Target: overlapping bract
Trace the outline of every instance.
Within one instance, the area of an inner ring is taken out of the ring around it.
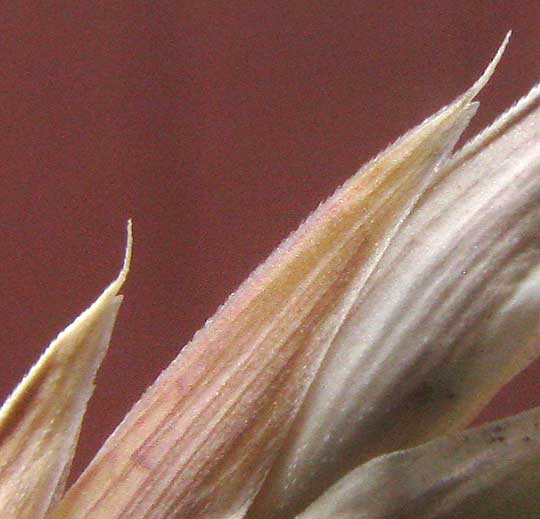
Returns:
[[[131,224],[129,224],[126,252],[123,268],[117,278],[105,290],[98,299],[55,339],[17,388],[0,409],[0,518],[27,519],[42,519],[62,496],[87,403],[93,391],[96,372],[106,352],[122,297],[117,295],[127,276],[131,255]]]
[[[129,413],[82,476],[48,515],[46,519],[118,518],[129,519],[226,518],[275,519],[371,518],[392,516],[438,518],[478,511],[487,519],[496,507],[490,500],[490,488],[498,488],[521,468],[529,475],[539,463],[538,410],[468,433],[459,433],[502,385],[539,355],[540,291],[540,182],[540,91],[536,89],[454,157],[452,150],[477,108],[474,98],[491,75],[507,40],[492,63],[472,89],[397,141],[349,180],[259,267],[194,338]],[[44,411],[31,404],[18,413],[8,400],[1,412],[0,431],[12,431],[0,448],[0,457],[13,445],[26,445],[20,466],[47,458],[38,478],[0,470],[0,489],[14,502],[19,480],[26,485],[20,511],[56,504],[62,485],[58,474],[69,468],[69,460],[47,445],[58,438],[57,424],[42,437],[43,424],[33,419],[34,414],[52,412],[61,405],[77,431],[90,389],[75,410],[57,398],[58,387],[51,383],[41,360],[32,373],[41,373],[46,398]],[[77,359],[61,355],[56,342],[50,348],[64,373],[74,369],[78,383],[89,388],[109,335],[117,305],[115,297],[126,271],[70,329],[80,336]],[[539,492],[520,483],[506,486],[501,499],[515,500],[527,488],[523,511],[535,510]],[[61,438],[75,445],[76,433]],[[37,498],[45,487],[49,496]]]

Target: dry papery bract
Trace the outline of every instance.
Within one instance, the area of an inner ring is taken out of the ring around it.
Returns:
[[[87,403],[93,391],[96,372],[106,352],[122,297],[117,295],[127,276],[131,255],[131,223],[128,227],[128,240],[123,268],[117,278],[105,290],[100,297],[55,339],[0,409],[0,518],[41,519],[56,504],[63,494]]]
[[[353,176],[265,261],[211,318],[131,410],[83,474],[62,498],[63,484],[79,428],[97,366],[106,347],[119,302],[117,294],[127,271],[128,260],[117,281],[52,344],[0,412],[0,516],[34,519],[162,519],[195,518],[304,519],[410,517],[431,518],[454,517],[494,517],[493,491],[506,503],[520,501],[522,515],[537,509],[538,410],[475,430],[461,432],[504,384],[539,355],[540,184],[536,180],[540,166],[540,91],[536,89],[454,156],[453,149],[477,108],[474,98],[490,77],[509,37],[473,88],[402,137]],[[62,376],[74,386],[66,392]]]

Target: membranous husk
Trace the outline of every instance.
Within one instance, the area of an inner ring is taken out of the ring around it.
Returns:
[[[389,518],[410,519],[493,519],[498,518],[527,519],[537,517],[540,506],[540,407],[528,412],[475,429],[437,439],[416,448],[396,452],[374,459],[345,476],[310,506],[298,519],[385,519]]]
[[[124,265],[117,279],[102,293],[100,297],[55,339],[27,375],[0,409],[0,518],[39,519],[45,517],[49,508],[54,506],[62,496],[88,401],[94,389],[94,378],[108,347],[113,327],[122,297],[117,295],[127,275],[131,253],[131,231],[128,227],[128,241]]]

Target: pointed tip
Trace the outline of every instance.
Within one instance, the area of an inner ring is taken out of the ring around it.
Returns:
[[[467,92],[464,97],[469,101],[475,98],[478,94],[488,82],[492,76],[509,42],[512,32],[510,29],[506,34],[502,43],[499,47],[495,55],[490,62],[481,76]]]
[[[117,277],[107,288],[99,299],[109,297],[112,295],[115,296],[122,287],[128,275],[130,268],[132,256],[133,242],[132,220],[130,218],[127,223],[126,234],[126,245],[122,267]]]
[[[122,284],[125,280],[130,269],[131,261],[132,257],[133,241],[133,230],[132,219],[130,218],[127,223],[126,234],[127,236],[126,241],[126,245],[124,258],[123,265],[118,278]]]

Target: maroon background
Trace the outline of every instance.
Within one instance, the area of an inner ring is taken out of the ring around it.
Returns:
[[[82,436],[82,450],[75,467],[78,472],[140,394],[231,291],[323,199],[377,151],[467,88],[481,73],[510,27],[515,35],[491,84],[481,95],[482,108],[472,127],[478,131],[540,79],[540,3],[447,1],[429,2],[296,1],[290,2],[198,0],[194,2],[5,2],[0,11],[0,148],[1,152],[0,203],[0,291],[0,366],[2,370],[0,398],[4,398],[52,338],[97,296],[121,266],[127,217],[134,218],[135,256],[111,350],[98,379],[98,386]],[[540,403],[539,363],[497,399],[488,416],[500,416]]]

